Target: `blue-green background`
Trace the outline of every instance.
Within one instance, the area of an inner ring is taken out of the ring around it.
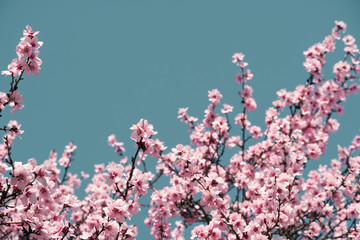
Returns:
[[[93,164],[105,163],[119,160],[107,143],[107,136],[115,132],[118,140],[124,141],[128,157],[136,151],[130,137],[130,126],[141,118],[147,119],[158,132],[158,136],[170,149],[179,143],[189,144],[187,126],[177,120],[177,108],[189,106],[189,113],[202,119],[207,103],[207,91],[216,88],[224,95],[223,102],[235,106],[235,111],[240,111],[240,102],[237,92],[237,85],[233,79],[237,69],[231,62],[231,55],[236,52],[243,52],[255,77],[250,83],[253,87],[259,110],[250,114],[250,121],[263,127],[265,111],[276,97],[276,91],[282,88],[292,90],[298,85],[304,83],[308,75],[302,65],[304,58],[302,52],[331,32],[335,20],[344,20],[348,26],[348,33],[360,40],[360,1],[216,1],[212,0],[176,1],[48,1],[12,1],[0,0],[0,69],[4,71],[15,56],[15,48],[26,24],[40,31],[39,39],[44,42],[40,56],[43,61],[42,70],[38,76],[26,78],[20,85],[20,90],[24,97],[25,108],[13,116],[6,110],[0,125],[6,124],[9,119],[16,119],[25,131],[21,139],[15,142],[13,156],[16,161],[25,161],[32,156],[41,162],[48,157],[49,151],[55,148],[60,155],[68,141],[73,141],[79,147],[71,171],[78,174],[81,170],[93,174]],[[341,124],[340,131],[332,136],[325,157],[310,165],[313,169],[320,163],[324,164],[336,156],[337,144],[347,146],[355,134],[359,134],[359,111],[360,95],[349,97],[345,105],[345,114],[338,118]],[[331,77],[332,64],[343,56],[343,42],[338,42],[337,53],[329,55],[325,77]],[[149,233],[142,221],[147,212],[144,208],[139,217],[134,220],[139,229],[139,239],[149,239]],[[10,78],[0,77],[0,91],[8,91]]]

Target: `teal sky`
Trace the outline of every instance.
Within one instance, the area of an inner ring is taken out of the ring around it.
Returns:
[[[33,156],[39,163],[47,158],[50,150],[55,148],[60,155],[68,141],[74,141],[78,148],[71,172],[78,173],[82,170],[92,174],[94,164],[117,161],[117,157],[107,143],[107,136],[114,133],[118,140],[125,143],[126,152],[129,157],[136,151],[130,137],[130,127],[141,118],[147,119],[158,132],[157,137],[168,146],[168,150],[180,143],[189,144],[187,126],[177,120],[178,107],[189,107],[189,113],[201,119],[208,104],[207,91],[216,88],[224,95],[223,102],[235,106],[235,111],[240,111],[240,100],[237,93],[237,85],[233,79],[237,69],[231,62],[232,53],[243,52],[255,77],[249,84],[253,86],[258,109],[248,117],[252,123],[264,127],[264,113],[276,96],[276,91],[282,88],[292,90],[298,85],[304,83],[308,75],[302,65],[304,58],[302,52],[315,43],[322,41],[331,31],[335,20],[343,20],[348,26],[348,33],[360,41],[360,1],[217,1],[213,0],[179,1],[164,0],[146,1],[23,1],[11,1],[1,0],[0,5],[0,67],[3,71],[16,55],[15,48],[26,24],[40,31],[39,38],[45,44],[40,50],[40,57],[43,61],[42,70],[38,76],[26,78],[20,85],[20,90],[24,97],[25,108],[13,116],[7,111],[0,125],[7,124],[8,120],[14,119],[21,123],[25,132],[20,140],[15,141],[13,156],[16,161],[25,161]],[[331,136],[326,155],[309,167],[315,168],[319,163],[325,164],[337,156],[336,149],[337,144],[346,146],[359,131],[359,113],[360,94],[349,98],[345,105],[345,114],[337,118],[341,124],[339,132]],[[328,64],[325,70],[325,77],[332,77],[332,64],[343,57],[343,44],[338,42],[336,52],[328,56]],[[142,224],[142,215],[135,220],[140,230],[138,239],[147,239],[148,231]],[[8,91],[10,78],[0,77],[0,91]]]

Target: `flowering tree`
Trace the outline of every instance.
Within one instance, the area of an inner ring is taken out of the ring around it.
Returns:
[[[35,159],[29,159],[27,163],[17,162],[12,157],[14,139],[22,134],[21,125],[12,120],[0,130],[4,131],[3,142],[0,146],[0,239],[134,239],[137,235],[137,226],[129,224],[129,220],[143,208],[149,208],[145,224],[151,228],[153,239],[184,239],[185,228],[191,227],[191,239],[360,239],[360,157],[358,153],[360,145],[360,136],[356,135],[348,147],[338,147],[338,159],[331,160],[331,166],[319,166],[318,170],[311,170],[308,179],[302,177],[308,161],[317,159],[324,154],[330,134],[338,130],[339,124],[334,115],[343,113],[344,109],[341,105],[349,95],[358,92],[359,52],[352,35],[341,36],[346,30],[345,23],[336,21],[331,34],[304,52],[305,58],[304,66],[309,75],[304,85],[300,85],[293,91],[281,90],[277,92],[278,98],[265,113],[266,130],[251,124],[247,117],[249,112],[256,110],[256,102],[252,96],[253,89],[248,83],[253,76],[242,53],[233,54],[233,62],[240,68],[234,79],[239,85],[239,96],[243,107],[232,120],[233,105],[224,104],[220,108],[221,94],[217,89],[209,91],[209,103],[202,122],[187,113],[188,108],[179,109],[179,119],[189,125],[191,146],[178,145],[165,154],[165,144],[154,137],[157,133],[148,121],[142,119],[131,127],[131,137],[137,148],[135,154],[128,159],[124,154],[123,143],[117,141],[115,135],[108,136],[108,142],[120,157],[121,161],[95,165],[95,174],[86,189],[86,197],[80,201],[74,193],[74,188],[80,187],[81,179],[90,177],[82,171],[81,176],[68,172],[76,146],[72,143],[66,146],[60,158],[52,150],[48,159],[39,165]],[[28,25],[16,49],[17,56],[3,73],[11,77],[10,91],[0,93],[0,111],[11,107],[11,112],[23,108],[19,85],[24,75],[39,74],[41,62],[38,49],[44,44],[37,39],[37,34]],[[322,75],[326,54],[335,50],[335,42],[341,38],[346,45],[344,58],[333,66],[334,79],[325,80]],[[146,163],[150,157],[157,159],[156,174],[147,170]],[[147,206],[140,204],[140,199],[151,191],[151,201]],[[156,183],[161,178],[169,180],[169,185],[160,189]],[[170,222],[172,218],[182,219],[171,226]],[[249,139],[257,139],[257,144],[249,145]],[[224,154],[229,148],[232,154]],[[231,129],[240,135],[233,135]]]

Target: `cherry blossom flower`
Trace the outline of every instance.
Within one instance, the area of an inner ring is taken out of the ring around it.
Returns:
[[[105,214],[110,218],[112,218],[116,220],[116,221],[123,222],[125,221],[125,218],[131,218],[129,213],[128,210],[128,205],[125,201],[121,199],[116,199],[118,200],[111,201],[110,200],[108,204],[109,206],[105,208],[104,207]]]
[[[212,89],[214,90],[208,91],[208,92],[209,101],[213,104],[213,108],[214,107],[219,104],[221,99],[222,99],[222,94],[216,89]]]
[[[137,124],[132,126],[130,129],[134,131],[131,135],[131,139],[138,143],[139,142],[142,140],[147,140],[152,137],[152,136],[157,134],[157,132],[153,130],[153,125],[149,124],[147,120],[145,120],[141,119]]]

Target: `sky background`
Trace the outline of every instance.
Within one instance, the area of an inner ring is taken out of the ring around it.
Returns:
[[[130,158],[135,152],[134,143],[130,140],[131,126],[142,118],[147,119],[158,132],[157,136],[170,149],[180,143],[189,145],[188,128],[177,119],[178,107],[189,107],[189,114],[201,119],[208,104],[207,91],[216,88],[224,95],[222,102],[233,105],[236,113],[240,111],[240,99],[237,93],[238,86],[233,80],[238,68],[231,63],[233,52],[243,52],[255,77],[249,83],[253,88],[258,110],[249,114],[249,120],[254,124],[264,127],[264,114],[276,97],[276,91],[282,88],[293,90],[298,84],[304,84],[308,75],[302,65],[304,58],[302,52],[328,35],[334,25],[334,20],[343,20],[348,26],[348,33],[360,40],[360,1],[216,1],[212,0],[182,1],[161,0],[151,1],[40,1],[32,2],[21,0],[17,1],[3,0],[0,4],[0,67],[3,71],[16,55],[15,48],[26,25],[32,26],[34,30],[40,31],[39,38],[45,44],[40,50],[40,58],[44,61],[39,76],[26,77],[20,84],[20,90],[24,98],[25,108],[13,116],[7,111],[1,121],[0,125],[5,125],[11,119],[18,120],[25,132],[15,143],[13,157],[16,161],[26,161],[33,156],[40,163],[47,158],[50,150],[55,148],[60,155],[66,145],[72,140],[78,147],[71,169],[72,173],[87,172],[93,174],[93,165],[118,160],[117,156],[107,144],[107,136],[114,133],[118,140],[125,143],[126,153]],[[339,132],[332,135],[325,156],[310,165],[313,169],[320,164],[328,164],[329,160],[336,157],[337,144],[347,146],[355,134],[359,134],[359,111],[360,95],[349,97],[345,105],[345,114],[337,118],[341,124]],[[343,43],[338,41],[336,52],[328,56],[325,77],[332,77],[332,65],[343,57]],[[139,229],[138,239],[149,239],[149,230],[143,226],[143,220],[148,210],[144,209],[134,221]],[[0,91],[8,92],[10,79],[0,75]]]

